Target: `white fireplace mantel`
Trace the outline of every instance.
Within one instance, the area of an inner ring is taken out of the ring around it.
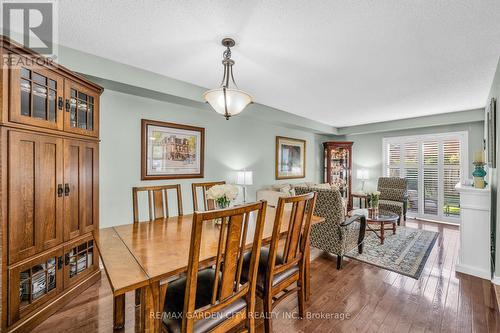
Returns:
[[[455,267],[455,271],[467,274],[490,280],[491,276],[490,229],[490,200],[491,202],[490,188],[480,189],[458,183],[455,188],[460,194],[461,219],[460,228],[460,246],[458,262]]]

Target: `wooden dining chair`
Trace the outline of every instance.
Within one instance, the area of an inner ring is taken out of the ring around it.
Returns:
[[[177,198],[177,209],[179,217],[183,215],[182,198],[181,188],[180,184],[176,184],[172,185],[149,186],[141,187],[132,187],[133,207],[133,219],[134,223],[139,223],[139,209],[138,194],[141,192],[147,192],[148,212],[149,221],[154,221],[155,219],[169,217],[168,192],[170,190],[175,190]],[[135,305],[138,306],[141,304],[141,292],[139,288],[135,292]]]
[[[169,217],[168,194],[168,190],[175,190],[176,192],[178,208],[178,215],[181,216],[183,215],[181,187],[179,183],[174,185],[146,186],[146,187],[132,187],[133,205],[133,217],[134,223],[139,222],[138,199],[138,192],[147,192],[149,212],[149,222],[159,218]]]
[[[226,332],[245,321],[245,331],[254,332],[255,328],[254,318],[256,281],[262,237],[265,220],[267,202],[262,201],[232,208],[203,212],[195,212],[193,216],[188,266],[186,276],[170,283],[167,288],[164,307],[163,332]],[[202,268],[200,262],[203,258],[202,241],[207,224],[214,224],[213,219],[222,219],[217,246],[217,254],[215,262],[211,267]],[[253,233],[252,253],[248,267],[248,280],[241,284],[240,281],[247,242],[247,233]]]
[[[259,263],[259,270],[257,281],[256,293],[263,301],[265,315],[264,320],[265,333],[272,332],[271,314],[274,307],[285,298],[296,292],[298,296],[299,315],[304,318],[304,307],[306,295],[306,256],[309,252],[306,247],[309,246],[309,237],[311,226],[311,221],[317,197],[317,192],[306,193],[308,194],[279,198],[277,206],[270,246],[262,248]],[[248,267],[252,255],[247,252],[244,262],[244,268]],[[284,222],[288,225],[286,237],[281,234]],[[248,270],[243,269],[242,282],[247,281]],[[297,285],[290,289],[293,284]],[[280,242],[281,238],[285,242]]]
[[[203,210],[205,211],[212,210],[216,209],[214,200],[208,199],[206,197],[206,191],[212,187],[216,185],[223,185],[227,183],[224,181],[217,181],[215,182],[193,183],[192,184],[193,207],[193,211],[199,211],[198,200],[197,192],[201,187],[202,191],[203,205]]]

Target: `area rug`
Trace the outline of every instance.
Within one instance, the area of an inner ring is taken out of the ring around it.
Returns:
[[[345,256],[373,265],[411,277],[415,279],[419,278],[431,251],[438,237],[438,233],[431,231],[399,226],[394,236],[391,231],[386,231],[386,236],[383,244],[381,244],[379,239],[372,231],[366,230],[363,254],[359,254],[356,247]]]

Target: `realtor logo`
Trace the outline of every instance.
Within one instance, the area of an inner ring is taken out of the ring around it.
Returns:
[[[55,22],[54,18],[55,8],[55,3],[52,1],[36,2],[37,1],[26,2],[2,0],[2,24],[3,34],[11,39],[36,52],[45,55],[54,55],[54,50]]]

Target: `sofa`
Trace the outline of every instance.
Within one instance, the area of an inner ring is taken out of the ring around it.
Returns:
[[[316,184],[314,183],[304,182],[302,183],[279,183],[265,187],[260,189],[256,192],[256,196],[257,200],[266,200],[271,207],[276,207],[280,197],[286,197],[295,195],[295,186],[303,186],[308,187]]]
[[[333,188],[337,189],[336,185],[331,185],[327,183],[319,184],[311,182],[303,182],[301,183],[278,183],[273,185],[267,186],[261,189],[256,192],[256,196],[257,200],[266,200],[271,207],[276,207],[280,197],[285,197],[292,196],[296,195],[296,187],[306,188],[329,189]],[[341,198],[342,201],[343,211],[345,215],[347,212],[347,205],[348,201],[347,198]]]
[[[357,248],[358,252],[362,254],[366,225],[366,217],[361,215],[356,215],[346,219],[344,212],[344,201],[341,196],[340,191],[335,187],[328,189],[321,187],[309,186],[311,187],[295,187],[296,194],[304,194],[313,191],[317,193],[317,199],[314,214],[324,218],[325,222],[315,224],[311,226],[310,240],[311,246],[318,248],[329,253],[337,255],[337,269],[342,269],[343,256],[352,250]]]

